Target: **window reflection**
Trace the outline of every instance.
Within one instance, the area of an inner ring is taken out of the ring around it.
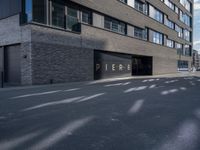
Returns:
[[[32,0],[26,0],[25,3],[25,8],[26,18],[28,22],[32,21]]]

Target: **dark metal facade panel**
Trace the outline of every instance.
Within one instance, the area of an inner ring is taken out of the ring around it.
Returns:
[[[21,72],[20,65],[21,67],[20,62],[21,62],[20,58],[21,60],[20,53],[20,45],[12,45],[14,46],[9,46],[5,47],[4,54],[4,66],[5,78],[5,82],[12,85],[20,84],[21,80]]]
[[[124,77],[131,76],[132,74],[132,57],[131,55],[127,55],[118,53],[113,53],[107,52],[95,51],[94,56],[94,78],[97,79],[107,78],[116,77]]]
[[[23,0],[0,0],[0,19],[1,19],[17,14],[21,12],[21,1]]]

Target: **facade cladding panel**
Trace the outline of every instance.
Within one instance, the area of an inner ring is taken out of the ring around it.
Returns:
[[[4,49],[4,69],[5,77],[4,79],[5,83],[12,84],[20,84],[21,80],[21,72],[20,65],[21,67],[20,62],[21,62],[20,59],[20,45],[13,45],[11,46],[6,46]]]
[[[5,51],[10,45],[21,44],[18,47],[19,55],[13,55],[19,62],[21,71],[17,73],[21,78],[21,84],[40,84],[57,83],[73,81],[79,81],[126,76],[143,75],[151,75],[175,73],[179,70],[189,70],[191,66],[192,34],[193,1],[187,0],[182,1],[178,0],[171,1],[165,0],[86,0],[82,1],[78,0],[21,0],[16,0],[13,4],[12,0],[2,0],[0,3],[0,46]],[[7,57],[12,55],[5,55],[0,60],[5,64],[3,69],[6,76],[6,65],[13,61]]]
[[[99,79],[111,77],[128,77],[132,75],[132,59],[131,55],[127,55],[115,53],[111,53],[98,51],[95,51],[94,56],[94,71],[95,79]]]
[[[0,19],[2,19],[13,15],[18,14],[21,12],[21,0],[1,0],[0,5]]]

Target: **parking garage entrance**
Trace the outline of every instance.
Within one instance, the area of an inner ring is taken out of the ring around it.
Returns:
[[[94,78],[95,80],[108,78],[127,77],[142,75],[152,75],[152,57],[143,56],[139,56],[126,54],[110,52],[100,51],[96,50],[95,52],[94,50]]]
[[[152,75],[152,57],[142,56],[133,56],[132,61],[132,75],[135,76],[139,76]]]

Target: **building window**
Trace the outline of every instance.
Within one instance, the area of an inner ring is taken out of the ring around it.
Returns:
[[[187,0],[180,0],[180,2],[190,13],[191,11],[191,6],[192,4]]]
[[[175,5],[169,0],[165,0],[164,2],[167,6],[173,10],[175,10]]]
[[[176,28],[175,27],[175,24],[167,18],[166,17],[165,24],[165,25],[172,29]]]
[[[167,39],[167,47],[174,48],[174,41],[173,41],[169,39]]]
[[[178,33],[178,37],[183,38],[183,29],[177,25],[175,25],[175,29]]]
[[[32,0],[26,0],[24,1],[25,5],[24,3],[25,7],[24,10],[25,8],[25,20],[28,22],[32,21]]]
[[[152,38],[153,38],[152,42],[158,44],[163,45],[163,34],[162,34],[158,32],[152,31]]]
[[[179,10],[179,17],[180,21],[184,22],[184,14],[182,10]]]
[[[184,48],[185,52],[185,56],[191,56],[192,54],[191,50],[191,46],[189,45],[185,45]]]
[[[65,7],[64,5],[52,2],[52,25],[57,27],[64,28],[65,28]]]
[[[109,30],[119,33],[124,34],[126,34],[126,24],[117,20],[113,19],[109,17],[105,17],[104,27]]]
[[[180,21],[181,21],[190,27],[191,27],[191,20],[190,15],[189,17],[186,13],[185,15],[180,9],[179,13],[179,17]]]
[[[179,69],[183,69],[188,70],[189,64],[188,66],[188,61],[178,60],[178,67]]]
[[[33,21],[44,24],[47,24],[47,4],[46,0],[33,0]]]
[[[184,23],[189,26],[191,27],[191,22],[190,19],[191,21],[190,15],[189,17],[186,13],[184,16]]]
[[[184,32],[184,39],[190,42],[191,41],[190,38],[190,31],[189,31],[185,29]]]
[[[92,24],[92,15],[91,11],[87,10],[82,10],[82,16],[81,14],[82,18],[81,21],[84,23],[88,24]]]
[[[120,1],[127,4],[127,0],[118,0]]]
[[[135,0],[135,9],[137,9],[139,11],[144,12],[144,5],[141,1]]]
[[[175,11],[178,15],[179,13],[179,9],[176,5],[175,7]]]
[[[153,6],[149,5],[149,16],[154,19],[162,23],[163,23],[163,13],[155,8]]]
[[[141,39],[147,39],[147,29],[137,28],[139,27],[134,27],[134,37]]]
[[[72,30],[75,28],[79,21],[78,18],[78,10],[74,8],[68,7],[67,8],[67,15],[66,24],[66,28]]]
[[[183,45],[179,43],[176,43],[177,55],[182,55],[183,47]]]
[[[25,22],[30,22],[32,21],[44,24],[47,24],[47,5],[46,0],[23,0],[23,12],[25,16],[24,16],[22,21]]]

